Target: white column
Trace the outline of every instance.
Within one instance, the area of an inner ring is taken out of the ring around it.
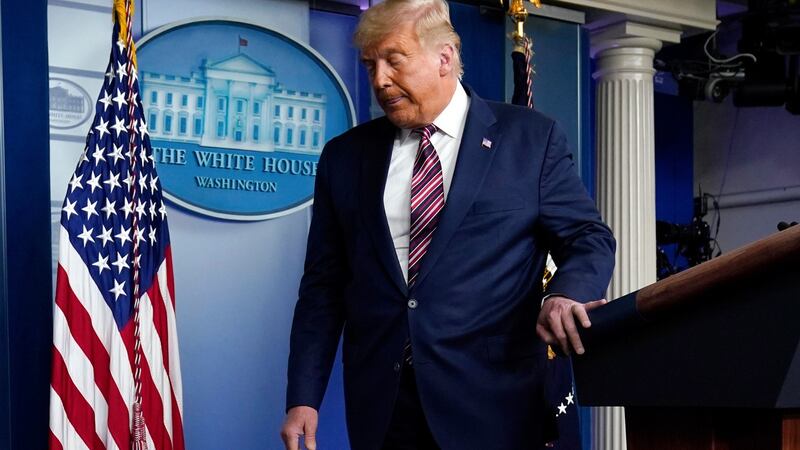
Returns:
[[[651,37],[628,37],[614,38],[598,36],[592,43],[592,54],[596,61],[597,70],[593,75],[596,81],[597,177],[597,195],[598,207],[603,217],[614,233],[617,243],[616,264],[608,295],[608,299],[615,299],[656,281],[655,201],[653,75],[653,60],[655,52],[661,48],[661,41]],[[603,407],[593,409],[592,443],[595,450],[626,450],[626,441],[624,408]]]

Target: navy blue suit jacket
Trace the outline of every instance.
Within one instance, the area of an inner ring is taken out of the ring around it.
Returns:
[[[471,102],[452,182],[442,216],[412,290],[407,287],[398,262],[383,207],[383,194],[396,128],[385,117],[365,123],[329,141],[320,156],[305,267],[292,327],[286,408],[298,405],[320,407],[342,331],[346,411],[351,447],[358,450],[379,450],[390,420],[399,379],[398,366],[406,339],[411,339],[420,398],[434,436],[442,449],[491,450],[536,448],[543,410],[542,385],[545,346],[536,336],[535,325],[542,297],[542,275],[548,250],[559,267],[547,290],[582,302],[603,298],[613,269],[615,241],[579,180],[564,135],[552,120],[530,109],[482,100],[468,89]],[[492,142],[489,149],[481,144],[485,138]],[[410,299],[416,300],[416,308],[409,308]]]

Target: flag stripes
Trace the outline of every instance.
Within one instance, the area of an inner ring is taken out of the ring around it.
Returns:
[[[113,325],[113,316],[93,283],[77,283],[77,289],[70,284],[71,280],[86,280],[87,270],[83,264],[69,264],[69,261],[80,257],[71,245],[62,245],[60,260],[66,262],[71,269],[69,274],[60,264],[54,315],[54,334],[53,365],[54,379],[62,380],[51,391],[51,424],[51,448],[130,449],[130,406],[133,402],[134,388],[131,370],[133,362],[133,342],[132,333],[119,332]],[[171,254],[167,251],[167,257],[141,303],[143,348],[145,357],[143,361],[143,385],[144,407],[148,436],[153,449],[183,449],[182,405],[177,399],[183,396],[173,388],[172,374],[178,374],[174,381],[180,384],[180,379],[174,306],[170,289],[174,289],[168,275],[171,264]],[[76,383],[69,373],[87,374]],[[64,410],[62,398],[70,398],[70,407]],[[108,348],[114,348],[116,362],[112,363]],[[89,445],[75,447],[75,438]],[[53,422],[54,415],[58,410],[60,421]]]

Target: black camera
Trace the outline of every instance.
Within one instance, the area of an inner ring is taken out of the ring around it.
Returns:
[[[695,266],[709,260],[713,257],[713,250],[710,226],[703,218],[708,213],[707,200],[708,194],[694,198],[694,214],[691,222],[687,224],[675,224],[664,221],[656,221],[656,231],[658,279],[662,279],[687,268]],[[670,261],[664,246],[675,244],[675,261]],[[685,258],[685,265],[677,261],[678,257]]]

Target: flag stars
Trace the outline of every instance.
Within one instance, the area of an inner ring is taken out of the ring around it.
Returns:
[[[110,158],[114,158],[114,164],[117,164],[118,161],[124,159],[122,152],[123,146],[121,145],[117,146],[116,144],[113,144],[113,151],[106,155]]]
[[[146,242],[146,240],[144,236],[145,232],[141,228],[137,228],[134,233],[137,243],[142,242]]]
[[[103,154],[103,149],[98,145],[96,145],[96,149],[93,153],[92,156],[95,160],[95,165],[99,165],[100,161],[105,161],[105,158]]]
[[[102,240],[103,244],[102,245],[104,248],[108,243],[109,242],[114,240],[111,236],[111,235],[113,228],[109,229],[107,229],[103,224],[102,226],[102,232],[98,235],[96,237],[101,240]]]
[[[126,242],[132,242],[130,235],[130,230],[125,228],[123,224],[120,227],[120,232],[114,236],[120,241],[120,246],[124,246]]]
[[[108,198],[106,198],[105,201],[105,206],[100,210],[106,214],[106,219],[109,219],[111,215],[116,215],[116,201],[112,201]]]
[[[89,220],[92,216],[93,215],[100,215],[96,212],[96,208],[97,202],[98,201],[92,202],[87,197],[86,206],[80,209],[85,212],[87,215],[87,220]]]
[[[111,106],[112,101],[111,100],[111,96],[109,92],[103,91],[103,97],[98,100],[98,101],[104,105],[103,112],[105,112],[109,106]]]
[[[125,292],[124,291],[125,281],[122,281],[122,283],[119,283],[115,278],[114,281],[114,286],[109,292],[113,293],[115,297],[115,302],[121,296],[126,296]]]
[[[103,270],[110,270],[110,268],[108,264],[108,261],[109,257],[107,256],[103,257],[102,255],[98,255],[98,260],[94,263],[92,263],[92,265],[98,268],[98,274],[102,274]]]
[[[94,129],[97,130],[100,134],[99,138],[102,139],[105,133],[106,134],[110,134],[107,127],[108,125],[108,121],[103,120],[102,116],[100,119],[100,123],[96,126],[95,125]]]
[[[103,182],[104,184],[108,185],[109,193],[113,193],[114,189],[118,187],[121,188],[121,186],[118,180],[119,176],[119,174],[113,173],[111,171],[107,180]]]
[[[73,215],[77,215],[75,208],[77,201],[71,202],[70,202],[68,198],[66,201],[66,205],[61,210],[67,214],[67,220],[69,220],[72,214]]]
[[[147,189],[147,176],[146,174],[142,174],[144,175],[139,179],[139,183],[140,191],[142,191],[142,192]]]
[[[96,174],[92,171],[92,177],[91,175],[90,180],[87,181],[87,185],[91,186],[91,193],[93,193],[96,188],[100,188],[100,174]]]
[[[134,184],[132,176],[129,172],[128,175],[124,181],[123,179],[123,183],[127,186],[127,190],[130,191],[132,185]]]
[[[124,82],[124,78],[127,74],[125,67],[125,66],[121,61],[117,63],[118,65],[116,72],[120,82]]]
[[[117,253],[117,257],[116,261],[111,264],[112,265],[118,268],[118,273],[121,273],[123,269],[129,269],[130,267],[127,262],[127,254],[123,255],[118,252]]]
[[[77,236],[77,237],[83,241],[84,249],[90,240],[93,244],[95,242],[93,236],[92,238],[92,233],[93,229],[87,229],[85,225],[82,225],[82,233]]]
[[[125,154],[126,159],[129,161],[131,161],[132,160],[135,153],[134,148],[134,146],[130,146],[128,150]]]
[[[142,147],[140,153],[140,159],[142,163],[143,167],[150,161],[152,161],[152,159],[147,153],[144,147]]]
[[[95,117],[88,130],[87,144],[82,150],[76,173],[70,174],[67,196],[62,206],[62,220],[65,226],[69,225],[71,242],[79,249],[81,258],[93,277],[99,281],[100,292],[109,300],[119,301],[129,299],[133,294],[132,272],[142,264],[149,266],[160,255],[150,255],[151,247],[160,243],[161,219],[166,219],[166,208],[162,199],[160,182],[154,171],[155,162],[153,153],[146,140],[149,133],[143,109],[143,93],[139,92],[138,77],[132,59],[133,45],[124,40],[112,41],[111,61],[106,67],[104,85],[97,96],[94,111]],[[71,221],[72,216],[77,216],[75,222]]]
[[[114,102],[117,103],[117,109],[121,110],[123,105],[127,105],[127,102],[125,98],[123,93],[118,89],[117,90],[117,94],[113,99]]]
[[[125,126],[124,119],[115,116],[115,123],[112,127],[118,137],[124,132],[127,133],[126,124]]]
[[[74,173],[69,183],[70,187],[69,191],[71,192],[75,190],[75,189],[79,189],[82,188],[81,180],[83,176],[83,174],[79,175]]]
[[[124,197],[124,205],[122,206],[122,210],[125,214],[125,218],[127,219],[129,215],[133,213],[133,206],[132,204],[127,197]]]
[[[143,140],[144,137],[149,135],[149,132],[146,124],[144,120],[142,119],[138,120],[139,126],[139,132]]]
[[[141,220],[142,216],[146,214],[145,207],[144,203],[140,202],[136,205],[136,206],[135,210],[139,219]]]
[[[157,184],[158,182],[158,177],[154,175],[151,177],[150,184],[150,189],[152,193],[153,193],[157,192],[158,188]]]
[[[558,412],[557,410],[556,417],[563,414],[567,414],[567,409],[568,405],[576,403],[574,401],[574,396],[572,391],[570,391],[564,398],[566,402],[566,406],[563,401],[557,406]]]

